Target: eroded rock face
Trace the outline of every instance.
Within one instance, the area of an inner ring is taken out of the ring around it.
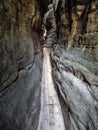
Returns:
[[[67,50],[61,49],[63,48],[58,47],[57,50],[54,51],[52,55],[53,69],[53,75],[55,84],[58,91],[59,95],[61,94],[60,98],[62,106],[63,112],[66,114],[64,114],[66,129],[71,130],[78,130],[76,129],[83,130],[89,129],[92,130],[97,130],[98,128],[98,122],[97,124],[98,116],[98,72],[98,63],[94,58],[94,53],[92,52],[89,53],[89,50],[85,50],[84,52],[79,48],[74,48]]]
[[[76,2],[72,3],[72,1],[66,1],[66,2],[62,0],[58,9],[58,10],[57,14],[61,14],[60,15],[59,17],[61,21],[58,21],[58,36],[59,38],[58,43],[60,44],[54,45],[54,47],[51,53],[51,61],[53,69],[53,76],[55,85],[62,107],[64,117],[65,121],[65,125],[67,130],[98,130],[98,30],[98,24],[97,19],[98,15],[97,0],[88,1],[88,3],[86,3],[80,0]],[[62,8],[62,11],[59,10]]]
[[[47,10],[48,5],[50,1],[42,0],[44,1],[36,0],[1,0],[0,3],[0,130],[36,130],[38,125],[39,112],[40,108],[40,95],[41,77],[42,51],[40,43],[39,35],[41,27],[43,17]],[[53,69],[53,76],[55,85],[61,104],[65,122],[66,130],[98,130],[98,8],[98,4],[97,0],[60,0],[57,10],[55,13],[57,27],[57,31],[58,41],[57,45],[53,47],[51,54],[51,61]]]
[[[92,32],[96,32],[98,27],[97,26],[97,22],[98,24],[97,19],[98,10],[97,8],[98,4],[97,0],[89,0],[85,1],[79,0],[72,1],[74,0],[61,0],[58,7],[57,15],[58,15],[57,19],[58,27],[59,37],[65,37],[71,34],[72,36],[73,37],[79,33],[81,34],[82,33]]]
[[[37,1],[33,0],[23,1],[25,0],[1,0],[0,3],[0,130],[28,130],[32,129],[36,130],[38,122],[39,113],[40,105],[40,92],[41,70],[41,60],[42,62],[41,50],[38,33],[39,31],[41,20],[41,14],[39,5]]]

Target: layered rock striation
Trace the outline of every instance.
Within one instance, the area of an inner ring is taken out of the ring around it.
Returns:
[[[43,19],[44,15],[48,10],[48,6],[51,1],[42,0],[1,0],[0,3],[0,130],[36,130],[38,125],[40,106],[40,98],[42,63],[42,42],[40,38],[43,38]],[[57,6],[53,16],[55,20],[56,43],[53,47],[51,51],[51,55],[52,73],[56,90],[61,104],[66,130],[98,130],[98,4],[97,0],[57,0],[58,8]]]
[[[40,40],[39,36],[41,23],[41,13],[40,9],[39,2],[34,0],[1,0],[0,3],[0,130],[28,130],[32,129],[36,130],[38,124],[38,120],[40,107],[40,89],[41,83],[40,85],[41,78],[42,50],[40,44]]]
[[[87,1],[85,2],[80,0],[74,1],[67,1],[62,0],[61,2],[60,0],[59,6],[57,12],[57,21],[58,31],[57,29],[58,37],[58,41],[57,45],[54,45],[54,46],[51,53],[51,60],[53,71],[53,77],[55,85],[61,104],[65,122],[65,126],[67,130],[98,130],[98,29],[98,24],[97,20],[98,12],[98,7],[97,9],[98,4],[97,0]]]

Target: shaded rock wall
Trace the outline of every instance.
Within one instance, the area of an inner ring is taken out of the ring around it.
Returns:
[[[97,26],[98,24],[97,19],[98,21],[97,17],[98,7],[97,9],[98,4],[97,0],[89,0],[85,1],[79,0],[72,1],[74,0],[61,0],[59,4],[57,13],[58,17],[57,18],[59,37],[63,37],[63,38],[69,35],[70,33],[74,38],[74,36],[78,34],[78,33],[81,34],[89,32],[96,32],[98,27]]]
[[[51,53],[51,60],[53,71],[53,75],[56,91],[57,89],[58,94],[61,104],[65,122],[66,129],[69,130],[98,130],[98,24],[97,20],[98,14],[98,7],[97,9],[98,4],[97,0],[87,1],[87,2],[79,0],[73,1],[74,0],[67,1],[61,0],[59,4],[59,5],[56,16],[59,16],[57,17],[57,21],[58,31],[57,29],[58,37],[58,41],[57,45],[54,45],[54,46]]]
[[[53,75],[55,85],[59,95],[62,106],[62,108],[65,120],[66,129],[71,130],[86,130],[88,129],[93,130],[97,130],[98,128],[98,121],[97,123],[98,117],[98,63],[94,58],[94,53],[89,53],[89,50],[85,50],[85,52],[81,52],[83,51],[79,48],[72,48],[66,51],[58,46],[56,50],[53,51],[52,55]]]
[[[41,13],[39,5],[37,1],[33,0],[23,1],[25,0],[1,0],[0,3],[0,130],[28,130],[32,129],[36,130],[38,122],[39,111],[40,107],[40,92],[41,70],[41,59],[42,59],[40,43],[39,42],[39,30],[41,23]]]
[[[40,87],[41,75],[42,53],[39,36],[41,30],[42,19],[48,7],[49,1],[43,0],[44,1],[36,0],[1,0],[0,3],[0,130],[26,130],[37,129],[39,115],[40,103]],[[57,26],[58,41],[57,45],[53,47],[51,54],[51,59],[53,70],[53,76],[56,89],[58,93],[61,104],[65,122],[66,129],[71,130],[98,130],[98,65],[98,8],[98,4],[97,0],[61,0],[55,14]]]
[[[69,0],[61,0],[59,3],[59,5],[56,13],[57,25],[58,43],[63,47],[66,49],[66,48],[77,47],[82,49],[82,51],[86,49],[86,48],[89,49],[90,52],[94,51],[95,55],[95,58],[98,62],[98,17],[98,1],[96,0],[89,0],[85,1],[79,0],[72,1],[74,0],[67,1]]]

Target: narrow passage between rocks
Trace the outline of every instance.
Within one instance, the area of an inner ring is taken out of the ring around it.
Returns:
[[[43,48],[43,65],[42,80],[41,97],[41,106],[40,115],[38,127],[38,130],[65,130],[64,121],[61,108],[57,94],[55,90],[53,81],[52,76],[52,70],[50,60],[50,48]]]

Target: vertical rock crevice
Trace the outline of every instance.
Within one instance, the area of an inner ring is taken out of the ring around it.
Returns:
[[[50,1],[30,0],[1,0],[0,3],[0,69],[0,130],[28,130],[32,129],[36,130],[38,125],[40,106],[41,71],[42,67],[42,48],[40,43],[41,39],[40,38],[41,30],[43,22],[42,20],[44,15],[47,11]],[[53,47],[51,53],[51,60],[53,72],[53,76],[56,89],[58,93],[60,100],[65,121],[66,129],[71,130],[98,130],[98,124],[97,122],[98,118],[98,77],[98,36],[98,4],[97,0],[74,0],[60,0],[56,11],[53,16],[55,20],[56,28],[55,32],[57,36],[56,43]],[[54,37],[53,43],[55,39]]]

